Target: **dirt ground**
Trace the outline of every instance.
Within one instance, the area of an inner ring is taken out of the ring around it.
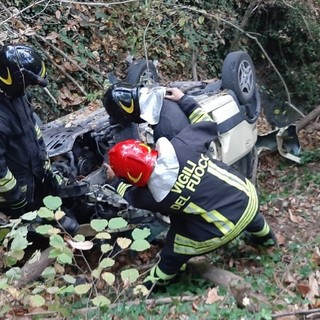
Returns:
[[[307,241],[314,238],[320,234],[320,224],[319,220],[320,202],[320,162],[318,161],[308,163],[301,165],[295,163],[282,157],[277,153],[269,153],[259,157],[259,162],[257,184],[259,191],[265,195],[269,195],[269,201],[265,204],[262,203],[261,210],[275,230],[280,245],[284,245],[291,241]],[[298,134],[302,150],[317,150],[320,146],[320,132],[315,132],[311,134],[304,131]]]

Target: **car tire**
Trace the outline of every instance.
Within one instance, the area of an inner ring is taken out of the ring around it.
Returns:
[[[157,82],[158,80],[158,74],[156,68],[154,64],[151,60],[141,59],[137,59],[139,60],[134,61],[129,68],[126,79],[126,82],[133,85],[140,84],[141,86],[145,86],[153,84]]]
[[[250,103],[254,97],[256,86],[256,74],[254,65],[252,60],[248,53],[241,51],[236,51],[228,54],[225,59],[223,63],[221,81],[222,79],[222,88],[232,90],[236,95],[240,103],[244,105]]]

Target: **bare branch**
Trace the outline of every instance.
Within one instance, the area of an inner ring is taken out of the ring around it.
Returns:
[[[130,0],[120,1],[108,3],[101,3],[83,2],[78,1],[62,0],[55,0],[60,4],[78,4],[88,6],[97,6],[108,7],[113,5],[117,5],[126,3],[135,2],[139,0]]]
[[[0,22],[0,26],[1,26],[12,19],[19,16],[25,11],[29,10],[29,9],[38,5],[42,3],[47,3],[48,0],[40,0],[38,1],[33,3],[19,11],[13,14],[8,18]],[[6,12],[10,12],[11,15],[11,12],[9,10]]]
[[[290,312],[284,312],[270,315],[274,319],[283,317],[293,315],[306,315],[314,313],[318,313],[320,312],[320,308],[316,308],[316,309],[303,310],[299,310]]]

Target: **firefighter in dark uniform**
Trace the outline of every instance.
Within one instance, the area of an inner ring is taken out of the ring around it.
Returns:
[[[113,123],[119,123],[126,126],[132,123],[147,123],[152,127],[154,140],[156,141],[161,137],[165,137],[170,140],[185,127],[190,123],[188,118],[176,102],[170,99],[166,95],[166,88],[161,86],[150,88],[142,87],[138,85],[131,85],[124,82],[120,82],[108,88],[103,97],[103,104]]]
[[[41,208],[43,198],[50,194],[54,194],[61,180],[59,176],[53,174],[38,121],[26,92],[27,87],[34,85],[44,87],[48,84],[45,79],[46,71],[44,63],[40,55],[31,47],[20,44],[6,44],[0,50],[0,211],[10,218],[19,218],[23,213]],[[70,224],[69,217],[66,227],[75,226],[74,221]]]
[[[226,244],[246,231],[250,234],[252,242],[261,245],[276,245],[276,239],[270,227],[264,218],[259,212],[258,196],[254,186],[250,181],[222,162],[212,159],[208,151],[211,141],[217,138],[217,124],[197,104],[194,99],[185,95],[177,88],[172,88],[170,98],[176,101],[189,119],[191,124],[185,128],[172,139],[160,138],[157,142],[155,151],[140,141],[132,139],[118,143],[109,152],[109,165],[106,164],[108,178],[114,185],[118,193],[135,207],[170,215],[170,225],[165,244],[161,252],[159,263],[153,268],[146,280],[146,284],[149,288],[153,284],[166,284],[172,280],[179,271],[191,257],[208,253]]]

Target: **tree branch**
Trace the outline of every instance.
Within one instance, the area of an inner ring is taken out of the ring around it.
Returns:
[[[53,248],[49,247],[42,252],[38,260],[36,261],[29,260],[21,269],[22,273],[22,274],[16,285],[19,289],[20,288],[26,285],[30,282],[38,279],[45,268],[54,263],[54,259],[50,258],[49,257],[50,250]]]
[[[61,0],[56,0],[59,4],[64,3],[69,5],[72,4],[76,4],[90,6],[96,6],[109,7],[113,5],[115,5],[127,3],[139,1],[137,0],[130,0],[120,1],[108,3],[101,3],[83,2],[79,1]]]
[[[320,115],[320,105],[316,107],[315,106],[314,110],[313,110],[302,119],[298,122],[296,128],[297,132],[304,128],[305,127],[313,120],[318,116]]]
[[[314,313],[318,313],[320,312],[320,308],[316,308],[316,309],[303,310],[299,310],[290,312],[285,312],[274,314],[271,315],[272,318],[275,319],[287,316],[294,315],[306,315]]]
[[[258,1],[262,1],[260,0],[256,0],[254,1],[250,1],[250,2],[246,11],[241,22],[240,27],[242,30],[245,29],[246,26],[249,20],[249,18],[251,14],[254,10]],[[234,50],[238,47],[240,39],[239,34],[239,30],[236,30],[236,33],[234,39],[231,44],[231,49]]]
[[[258,46],[265,56],[280,79],[284,87],[287,96],[288,104],[289,106],[303,117],[305,116],[304,114],[291,103],[291,98],[287,85],[279,71],[276,67],[271,59],[257,38],[248,32],[245,31],[238,26],[237,26],[233,23],[218,16],[207,12],[203,10],[198,9],[191,7],[180,5],[174,5],[178,8],[183,10],[187,10],[199,13],[211,18],[212,18],[218,21],[221,21],[230,26],[234,28],[249,38],[255,41]]]

